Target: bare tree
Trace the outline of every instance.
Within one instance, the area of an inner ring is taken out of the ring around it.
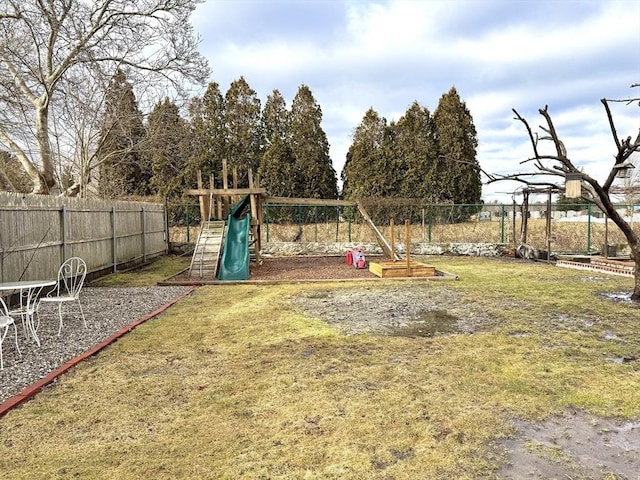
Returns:
[[[178,93],[183,93],[185,84],[191,82],[203,84],[208,74],[207,62],[197,51],[198,39],[194,36],[189,17],[201,0],[46,0],[0,0],[0,142],[15,155],[32,181],[34,193],[50,193],[56,185],[56,169],[60,160],[60,152],[55,146],[51,115],[64,109],[53,109],[56,102],[66,102],[70,96],[69,90],[79,78],[101,90],[107,87],[101,79],[109,78],[119,66],[141,73],[138,81],[156,85],[164,85]]]
[[[539,127],[545,134],[539,136],[533,132],[528,122],[514,109],[515,118],[525,126],[533,149],[533,156],[520,163],[530,167],[530,171],[506,175],[490,175],[488,183],[505,180],[517,181],[532,187],[547,187],[563,191],[566,177],[572,174],[581,179],[581,197],[597,205],[621,230],[627,239],[635,265],[635,284],[631,299],[640,302],[640,236],[633,230],[632,226],[617,210],[612,196],[615,194],[614,181],[624,169],[630,168],[629,158],[636,152],[640,152],[640,128],[635,139],[631,136],[619,138],[611,108],[612,104],[621,102],[630,105],[640,102],[640,98],[630,98],[623,100],[600,99],[604,107],[615,147],[613,163],[607,178],[601,183],[577,167],[569,158],[565,147],[554,125],[547,106],[539,111],[546,124]],[[554,150],[550,153],[543,153],[539,145],[540,141],[550,141]],[[640,86],[635,83],[632,87]]]

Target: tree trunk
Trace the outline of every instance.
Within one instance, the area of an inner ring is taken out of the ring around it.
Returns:
[[[41,182],[40,172],[36,167],[29,159],[21,148],[0,130],[0,139],[5,145],[9,146],[27,174],[32,182],[33,186],[33,190],[40,186]]]
[[[0,170],[0,187],[3,191],[7,191],[14,192],[17,190],[9,178],[6,174],[1,168]]]
[[[34,185],[32,193],[43,194],[49,194],[52,188],[55,184],[53,156],[49,140],[48,123],[48,114],[49,102],[47,93],[43,95],[35,101],[36,117],[36,136],[39,148],[42,166],[37,172],[38,174],[36,179],[30,172],[30,176]]]
[[[630,241],[631,256],[634,261],[635,270],[634,275],[634,287],[633,292],[631,296],[631,300],[636,302],[640,302],[640,241],[637,241],[632,244]]]
[[[634,288],[631,299],[636,302],[640,302],[640,238],[635,232],[631,226],[617,211],[614,207],[612,202],[609,201],[603,205],[605,207],[604,211],[609,217],[620,229],[625,236],[629,245],[631,252],[631,257],[634,261],[635,268],[634,277]]]

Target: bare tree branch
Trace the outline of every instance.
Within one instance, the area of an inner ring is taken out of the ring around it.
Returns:
[[[532,130],[527,121],[514,108],[515,118],[525,126],[534,155],[520,162],[521,165],[531,165],[531,171],[502,175],[492,175],[487,183],[506,180],[519,182],[531,187],[545,186],[563,191],[564,187],[558,182],[554,182],[549,178],[558,177],[564,180],[569,173],[580,173],[583,198],[595,204],[618,226],[628,241],[635,264],[635,284],[632,299],[640,302],[640,237],[618,211],[611,197],[612,186],[621,170],[630,166],[628,162],[632,154],[640,151],[640,128],[634,142],[632,134],[624,138],[619,138],[613,115],[609,104],[623,101],[602,99],[615,147],[614,162],[605,182],[601,184],[588,174],[579,170],[569,158],[565,146],[556,130],[547,106],[538,111],[545,120],[546,125],[539,127],[546,135],[539,137]],[[555,155],[542,154],[539,149],[539,140],[553,142]],[[639,99],[624,100],[629,105]],[[632,87],[640,86],[635,83]]]
[[[64,77],[78,76],[98,91],[107,87],[94,75],[99,71],[113,74],[118,66],[125,65],[149,74],[145,80],[152,86],[165,85],[177,93],[185,93],[185,83],[204,83],[209,72],[206,61],[197,51],[198,40],[188,19],[200,0],[149,0],[132,2],[128,0],[97,0],[90,2],[71,0],[3,0],[4,12],[0,13],[0,142],[12,150],[22,163],[32,180],[34,192],[47,193],[55,184],[55,168],[62,160],[58,151],[52,149],[52,141],[56,138],[50,131],[50,117],[51,103],[56,101],[56,94],[66,88]],[[15,118],[22,118],[24,122],[16,122]]]

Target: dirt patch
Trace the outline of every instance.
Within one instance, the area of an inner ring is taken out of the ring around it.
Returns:
[[[379,286],[375,285],[304,292],[288,299],[308,315],[316,318],[320,318],[350,334],[369,333],[384,335],[398,335],[410,337],[426,337],[456,333],[469,333],[490,328],[498,322],[478,305],[463,303],[458,292],[442,287],[434,288],[427,282]]]
[[[515,422],[517,437],[507,441],[502,445],[508,450],[507,463],[499,472],[500,479],[558,479],[589,480],[593,479],[628,480],[636,480],[640,478],[640,422],[625,422],[597,417],[581,412],[570,412],[542,423],[527,423],[519,421]]]

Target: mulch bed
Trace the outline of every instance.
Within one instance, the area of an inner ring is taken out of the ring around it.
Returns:
[[[262,264],[252,263],[250,267],[250,280],[321,280],[378,278],[368,270],[368,265],[363,269],[358,269],[346,263],[346,257],[330,256],[307,256],[303,257],[262,257]]]
[[[368,262],[380,260],[376,257],[367,257],[367,264],[365,269],[357,269],[352,265],[347,265],[345,256],[297,256],[277,257],[261,256],[261,263],[251,262],[250,267],[250,276],[249,281],[262,282],[326,280],[377,279],[375,275],[369,271]],[[213,278],[188,277],[188,270],[159,283],[168,285],[173,284],[183,285],[198,284],[231,283],[219,281]]]

